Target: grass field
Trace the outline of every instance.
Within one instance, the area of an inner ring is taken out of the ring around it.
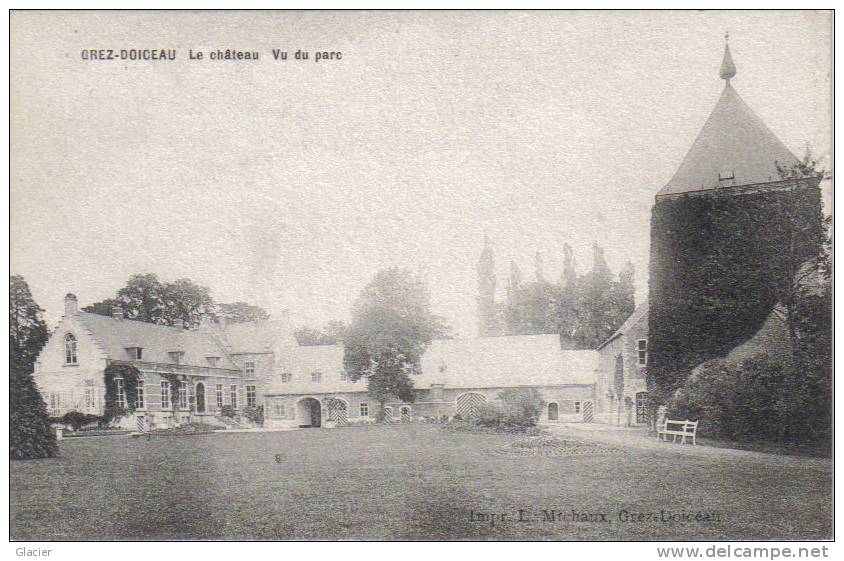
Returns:
[[[462,540],[466,539],[605,540],[823,539],[831,537],[831,460],[674,446],[617,446],[599,453],[554,457],[504,455],[499,452],[516,438],[510,435],[453,433],[436,426],[402,425],[265,433],[247,433],[143,439],[108,437],[63,441],[59,459],[11,462],[11,540],[352,540]],[[712,521],[662,520],[662,513],[714,513]],[[572,511],[592,515],[590,521],[546,520],[543,511],[571,516]],[[654,514],[650,519],[621,522],[619,512]],[[478,514],[507,514],[505,521],[477,521]],[[519,508],[527,521],[517,522]]]

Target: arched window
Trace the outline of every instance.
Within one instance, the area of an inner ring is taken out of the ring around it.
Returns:
[[[559,420],[559,405],[555,402],[550,402],[548,405],[548,410],[547,415],[549,421],[555,421]]]
[[[71,333],[67,333],[64,338],[65,342],[65,358],[66,364],[78,364],[77,359],[77,341],[75,336]]]

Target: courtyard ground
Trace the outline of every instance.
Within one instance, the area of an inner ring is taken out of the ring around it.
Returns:
[[[518,437],[500,434],[454,433],[432,425],[398,425],[156,438],[105,437],[62,441],[60,459],[11,462],[11,540],[429,540],[633,540],[822,539],[831,537],[832,460],[657,443],[636,432],[591,431],[565,426],[552,429],[557,437],[585,443],[570,455],[521,455],[509,453]]]

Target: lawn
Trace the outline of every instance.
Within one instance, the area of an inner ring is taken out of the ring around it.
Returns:
[[[823,539],[831,537],[831,461],[728,450],[699,452],[688,447],[601,447],[592,452],[559,456],[524,456],[500,453],[517,437],[497,434],[454,433],[437,426],[407,425],[151,438],[108,437],[62,441],[59,459],[10,462],[12,540],[462,540],[466,539],[611,540]],[[692,519],[663,520],[663,514],[691,513]],[[623,512],[644,513],[640,518],[622,522]],[[589,515],[584,521],[571,520],[572,512]],[[507,515],[490,523],[490,513]],[[694,520],[698,512],[709,520]]]

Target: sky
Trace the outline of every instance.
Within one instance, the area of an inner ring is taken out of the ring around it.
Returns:
[[[809,146],[828,171],[831,164],[831,16],[821,12],[660,12],[312,12],[238,13],[13,12],[11,21],[11,272],[25,276],[51,327],[63,313],[63,295],[73,291],[83,306],[113,295],[132,274],[152,272],[164,280],[187,278],[210,288],[216,302],[249,301],[277,316],[286,308],[294,324],[317,327],[334,318],[348,321],[352,302],[378,269],[396,265],[424,275],[431,289],[433,311],[445,317],[458,337],[476,334],[477,261],[487,234],[493,246],[501,300],[511,260],[531,279],[535,253],[541,252],[547,279],[561,275],[564,243],[572,245],[580,274],[589,270],[593,242],[600,244],[614,273],[629,259],[636,268],[637,303],[647,295],[650,211],[655,193],[671,178],[725,86],[718,76],[727,29],[737,73],[731,85],[797,157]],[[85,61],[83,49],[152,49],[177,49],[176,61]],[[258,61],[211,61],[208,55],[220,48],[260,52]],[[315,51],[342,51],[342,60],[314,62]],[[288,61],[273,61],[272,48],[288,51]],[[203,61],[188,60],[188,49],[205,52]],[[311,52],[308,62],[293,60],[298,49]]]

